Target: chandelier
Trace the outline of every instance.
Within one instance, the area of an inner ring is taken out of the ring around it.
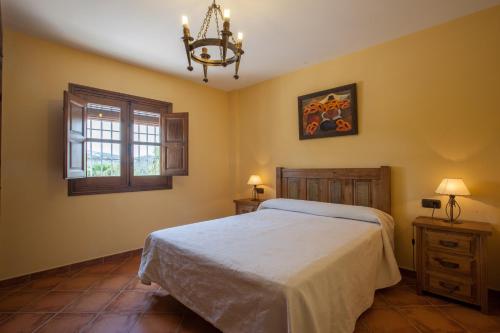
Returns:
[[[192,61],[199,63],[203,66],[204,77],[203,82],[208,82],[207,74],[208,66],[220,66],[225,67],[228,65],[235,63],[234,80],[239,78],[238,74],[241,57],[244,53],[242,46],[243,33],[238,32],[236,41],[230,29],[230,10],[226,9],[222,12],[221,8],[214,0],[211,6],[209,7],[202,25],[195,40],[190,34],[187,15],[182,17],[183,31],[183,40],[188,61],[188,65],[187,70],[193,71]],[[217,33],[217,38],[211,38],[207,37],[207,33],[212,22],[214,20]],[[214,55],[209,54],[209,47],[215,47],[218,54]]]

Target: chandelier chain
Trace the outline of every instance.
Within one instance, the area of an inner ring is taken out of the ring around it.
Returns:
[[[212,7],[210,7],[206,14],[202,25],[199,31],[197,36],[197,40],[201,39],[202,38],[206,38],[206,36],[210,23],[212,12]]]
[[[215,9],[215,18],[217,33],[218,38],[221,38],[221,31],[219,25],[218,14],[220,14],[222,20],[222,13],[220,7],[220,6]],[[220,45],[219,48],[220,55],[220,59],[224,58],[223,57],[223,54],[222,45]]]

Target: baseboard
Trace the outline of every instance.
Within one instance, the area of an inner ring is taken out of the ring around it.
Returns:
[[[15,277],[0,281],[0,288],[4,288],[10,286],[28,282],[35,279],[52,274],[69,273],[76,271],[84,267],[92,265],[98,263],[106,262],[123,258],[127,258],[134,255],[142,253],[142,248],[140,248],[106,256],[97,258],[80,262],[62,266],[21,276]]]

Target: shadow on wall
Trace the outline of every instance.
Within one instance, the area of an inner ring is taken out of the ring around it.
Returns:
[[[500,209],[498,206],[500,202],[500,183],[492,181],[482,181],[472,185],[475,185],[469,189],[473,195],[474,199],[485,204],[491,205],[497,209]]]
[[[65,184],[67,182],[63,178],[63,128],[63,118],[62,91],[61,94],[61,100],[52,100],[48,102],[47,123],[48,123],[47,142],[47,179],[47,196],[59,196],[62,194],[66,195],[66,191],[64,187],[64,192],[61,192],[61,184]]]

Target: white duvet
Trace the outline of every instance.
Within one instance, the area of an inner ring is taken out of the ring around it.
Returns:
[[[139,272],[139,276],[144,283],[156,282],[180,301],[218,328],[227,333],[264,332],[278,333],[283,332],[304,333],[315,332],[353,332],[357,317],[372,304],[375,290],[395,284],[401,279],[393,251],[393,218],[378,210],[370,208],[286,199],[273,199],[262,203],[257,212],[161,230],[151,233],[146,240]]]

